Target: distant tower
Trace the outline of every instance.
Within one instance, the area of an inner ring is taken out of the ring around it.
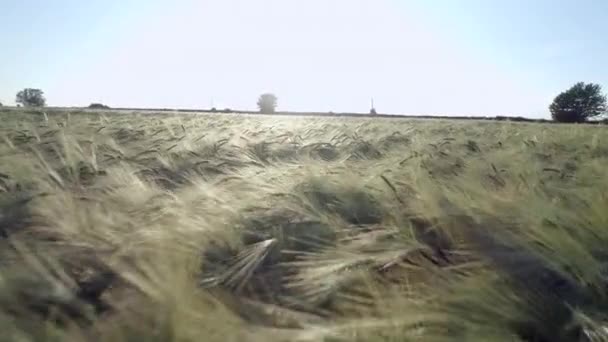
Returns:
[[[376,111],[374,103],[374,99],[372,97],[371,100],[371,104],[370,115],[377,115],[377,111]]]

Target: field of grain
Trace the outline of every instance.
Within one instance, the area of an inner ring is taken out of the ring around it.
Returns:
[[[0,114],[0,341],[564,341],[604,341],[608,340],[608,130],[599,126],[407,119],[273,117],[237,115],[70,113],[32,113],[9,111]]]

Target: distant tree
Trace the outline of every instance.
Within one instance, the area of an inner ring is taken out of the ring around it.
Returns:
[[[607,105],[607,100],[606,96],[602,94],[602,88],[600,85],[591,83],[587,84],[580,82],[557,96],[549,108],[551,112],[553,120],[560,122],[568,122],[572,123],[579,122],[585,122],[590,118],[599,116],[606,113]]]
[[[99,103],[91,103],[88,107],[88,108],[93,109],[110,109],[110,107],[106,105]]]
[[[267,93],[260,96],[257,103],[261,113],[268,113],[266,114],[274,113],[276,109],[277,105],[277,98],[274,94],[268,93]]]
[[[18,104],[22,104],[25,107],[42,107],[46,105],[46,100],[43,91],[39,89],[27,88],[17,93],[15,102]]]

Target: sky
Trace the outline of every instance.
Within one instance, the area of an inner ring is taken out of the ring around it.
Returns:
[[[15,93],[26,87],[43,89],[50,106],[85,106],[95,101],[114,107],[255,109],[257,97],[264,92],[276,93],[280,109],[294,111],[369,112],[372,97],[378,112],[396,114],[549,117],[548,105],[557,94],[579,81],[599,83],[608,91],[608,0],[598,0],[319,0],[0,0],[0,102],[6,105],[14,104]]]

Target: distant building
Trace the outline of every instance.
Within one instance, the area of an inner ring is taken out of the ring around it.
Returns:
[[[377,115],[377,112],[374,105],[374,100],[372,97],[371,102],[370,116],[371,115]]]

